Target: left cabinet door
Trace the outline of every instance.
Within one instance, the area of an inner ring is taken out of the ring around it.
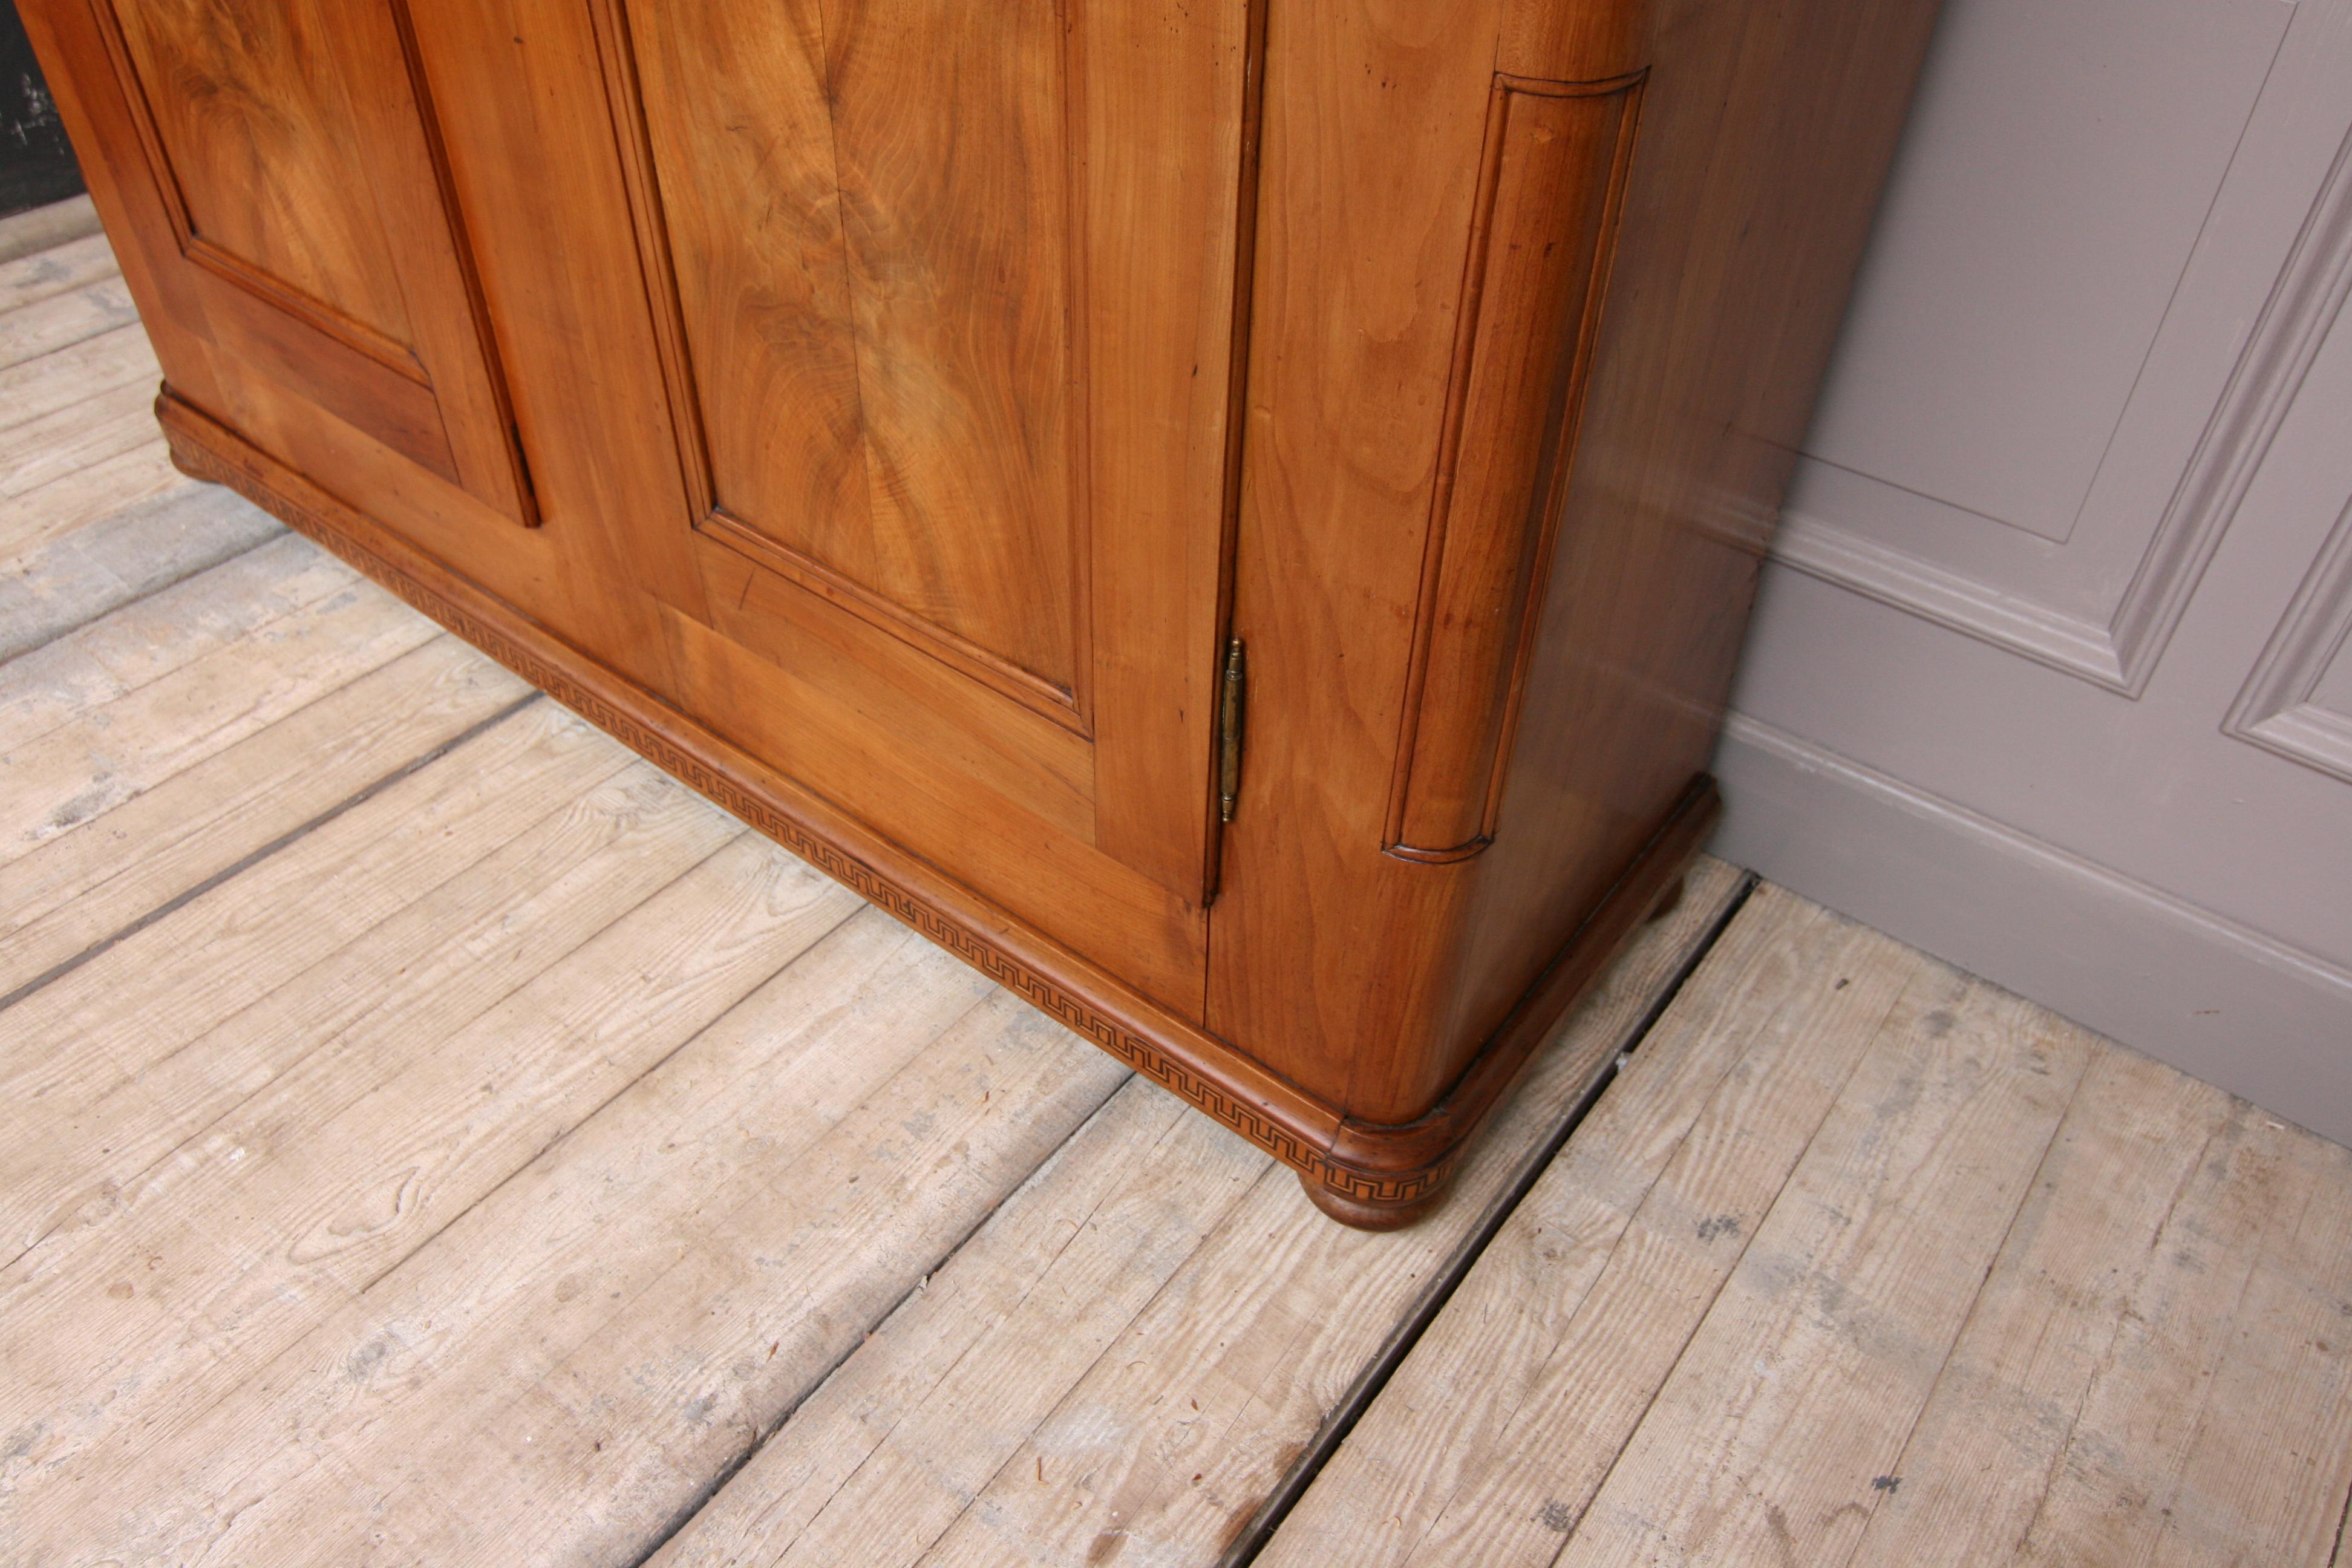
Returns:
[[[121,214],[173,329],[198,336],[217,357],[251,371],[528,527],[536,520],[480,293],[472,277],[404,0],[34,0],[25,10],[52,69],[80,100],[80,131],[102,143],[83,153],[110,168]]]

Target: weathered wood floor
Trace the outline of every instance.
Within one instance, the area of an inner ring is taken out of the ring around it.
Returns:
[[[84,208],[0,224],[0,1564],[1047,1564],[2325,1563],[2339,1561],[2352,1469],[2352,1155],[1799,900],[1713,863],[1571,1022],[1432,1222],[1380,1238],[1323,1222],[1286,1172],[747,831],[237,500],[173,476],[144,410],[158,371]],[[1591,1084],[1633,1052],[1580,1123]]]

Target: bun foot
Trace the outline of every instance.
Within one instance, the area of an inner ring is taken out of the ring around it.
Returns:
[[[1450,1184],[1399,1204],[1374,1203],[1331,1188],[1314,1177],[1299,1172],[1299,1182],[1309,1201],[1326,1215],[1350,1227],[1370,1231],[1391,1231],[1413,1225],[1443,1202]]]

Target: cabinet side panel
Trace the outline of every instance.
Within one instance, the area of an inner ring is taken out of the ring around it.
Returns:
[[[1371,4],[1274,10],[1269,41],[1262,233],[1235,624],[1251,650],[1251,773],[1229,840],[1212,935],[1211,1026],[1366,1123],[1406,1123],[1429,1112],[1493,1042],[1689,794],[1710,750],[1758,567],[1935,15],[1934,0],[1856,9],[1834,0],[1658,0],[1658,4],[1498,0],[1430,16]],[[1637,128],[1608,89],[1639,75]],[[1463,456],[1446,462],[1450,384]],[[1490,121],[1496,80],[1514,96]],[[1612,151],[1632,147],[1618,186]]]
[[[1607,304],[1496,831],[1497,849],[1480,859],[1467,921],[1478,934],[1446,1033],[1470,1042],[1506,1010],[1708,762],[1743,635],[1754,583],[1816,395],[1937,9],[1936,0],[1906,0],[1858,9],[1826,0],[1765,7],[1716,1],[1658,9],[1643,124]]]

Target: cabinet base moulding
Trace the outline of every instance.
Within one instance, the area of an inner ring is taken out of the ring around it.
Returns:
[[[155,405],[176,465],[194,479],[226,485],[323,546],[426,616],[761,833],[1295,1169],[1318,1208],[1345,1224],[1374,1230],[1410,1225],[1439,1202],[1470,1137],[1572,1004],[1678,883],[1714,826],[1720,807],[1712,780],[1699,778],[1435,1108],[1410,1124],[1361,1123],[1118,980],[1099,965],[1031,928],[615,672],[246,440],[165,388]]]

